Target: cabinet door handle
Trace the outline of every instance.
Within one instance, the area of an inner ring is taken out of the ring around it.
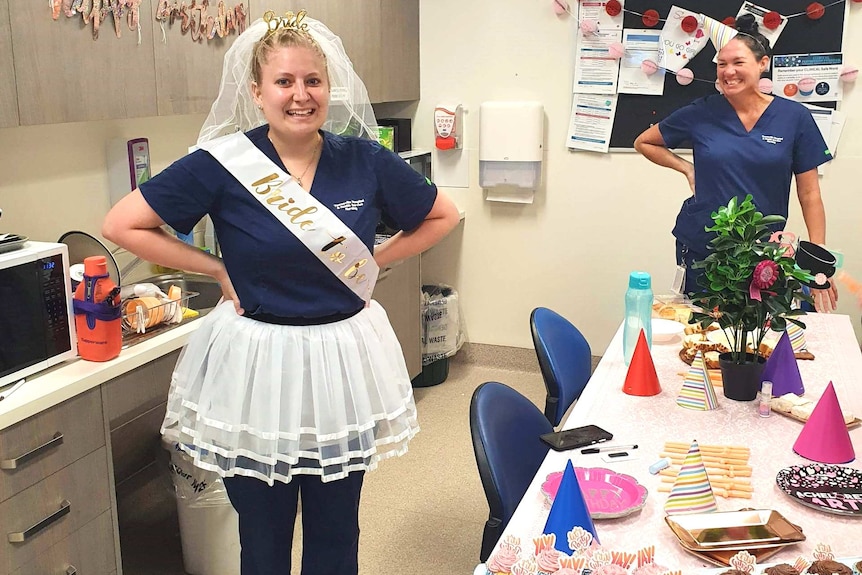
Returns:
[[[71,506],[70,501],[63,500],[59,509],[22,532],[13,532],[8,534],[8,541],[11,543],[21,543],[52,524],[70,512]]]
[[[47,450],[58,447],[63,443],[63,434],[57,431],[50,440],[43,444],[15,458],[0,460],[0,469],[13,470],[24,464]]]
[[[72,565],[71,565],[65,570],[65,575],[77,575],[78,572],[76,568]]]

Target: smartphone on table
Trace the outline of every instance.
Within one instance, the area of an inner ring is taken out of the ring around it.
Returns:
[[[595,425],[588,425],[570,429],[541,435],[540,439],[556,451],[563,451],[591,445],[608,441],[614,437],[611,433]]]

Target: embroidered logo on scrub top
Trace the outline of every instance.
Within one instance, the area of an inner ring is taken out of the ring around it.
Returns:
[[[332,205],[336,209],[348,211],[356,211],[364,205],[364,199],[359,199],[355,200],[347,200],[343,202]]]
[[[780,143],[782,142],[784,138],[782,137],[773,136],[769,135],[762,135],[762,140],[771,144],[775,144]]]

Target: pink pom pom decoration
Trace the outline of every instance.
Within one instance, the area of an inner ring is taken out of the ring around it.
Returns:
[[[585,19],[580,22],[579,26],[581,31],[584,35],[596,33],[598,29],[598,22],[595,20]]]
[[[653,61],[649,59],[644,59],[641,64],[641,70],[648,76],[655,74],[658,70],[657,64]]]
[[[611,58],[618,59],[622,58],[625,54],[625,49],[622,43],[618,42],[615,42],[609,45],[609,55]]]
[[[758,87],[760,92],[766,94],[772,93],[773,87],[773,83],[771,79],[767,78],[762,78],[759,80]]]
[[[855,82],[858,76],[859,72],[858,68],[854,66],[850,65],[846,65],[841,68],[839,80],[844,83],[850,83]]]
[[[694,73],[690,69],[686,68],[681,68],[676,74],[676,80],[681,86],[686,86],[692,83],[694,79]]]
[[[553,0],[553,7],[555,14],[559,16],[564,14],[568,12],[569,6],[566,0]]]

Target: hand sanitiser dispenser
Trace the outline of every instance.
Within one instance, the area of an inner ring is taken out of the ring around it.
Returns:
[[[480,105],[479,182],[482,188],[502,188],[487,193],[487,199],[492,200],[526,203],[532,203],[533,192],[540,184],[543,153],[543,132],[544,120],[543,107],[540,102],[485,102]]]

